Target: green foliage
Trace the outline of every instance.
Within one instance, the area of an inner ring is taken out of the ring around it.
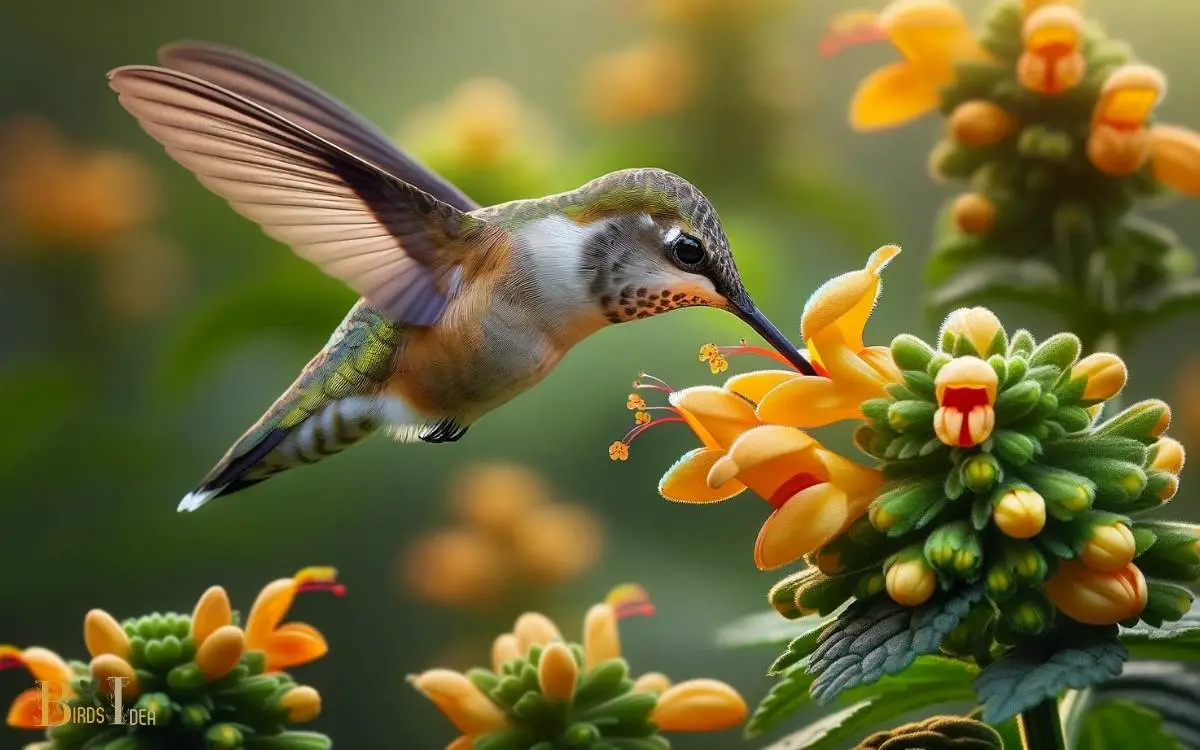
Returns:
[[[867,732],[911,711],[971,699],[971,680],[978,672],[973,666],[961,661],[926,656],[918,659],[902,674],[886,677],[875,684],[848,691],[840,698],[845,707],[789,736],[772,747],[781,750],[834,750],[863,737]],[[800,667],[792,669],[773,687],[747,723],[746,734],[752,737],[768,731],[789,715],[816,704],[809,690],[813,676]]]
[[[1161,716],[1163,731],[1176,739],[1186,748],[1200,747],[1200,672],[1193,663],[1170,661],[1131,661],[1120,676],[1095,688],[1095,704],[1102,705],[1111,701],[1130,701]]]
[[[1047,639],[1027,642],[1013,649],[983,670],[975,682],[975,690],[984,707],[983,719],[991,724],[1000,723],[1047,700],[1054,700],[1064,688],[1083,689],[1119,675],[1128,652],[1117,638],[1115,632],[1095,628],[1077,630],[1059,639]]]
[[[1157,659],[1194,662],[1200,660],[1200,607],[1194,606],[1176,622],[1165,622],[1156,627],[1143,622],[1127,628],[1121,630],[1121,640],[1128,648],[1134,659]]]
[[[47,729],[48,747],[57,750],[81,750],[85,748],[133,748],[156,747],[187,748],[270,748],[274,750],[327,750],[333,744],[324,734],[287,730],[288,711],[280,701],[298,685],[286,672],[266,672],[267,660],[262,651],[247,651],[229,673],[214,679],[207,678],[195,664],[196,648],[191,635],[191,617],[181,613],[154,614],[125,620],[121,625],[132,646],[128,661],[135,671],[139,696],[122,707],[153,716],[152,725],[71,722]],[[86,664],[73,663],[75,675],[72,686],[77,695],[68,702],[74,709],[89,706],[99,698],[110,713],[115,710],[111,698],[96,692],[106,687],[96,682]]]
[[[1129,701],[1112,701],[1097,706],[1087,714],[1082,726],[1078,746],[1090,750],[1122,750],[1135,747],[1141,750],[1184,750],[1185,746],[1176,738],[1167,733],[1163,727],[1162,717],[1152,710]]]
[[[0,478],[19,465],[68,425],[85,396],[85,385],[68,363],[43,362],[32,363],[6,371],[0,377],[0,412],[5,415],[5,428],[0,433]]]

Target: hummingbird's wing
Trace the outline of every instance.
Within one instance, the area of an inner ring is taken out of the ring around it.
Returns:
[[[480,207],[456,187],[427,168],[393,144],[379,129],[312,84],[268,62],[231,48],[203,42],[180,42],[161,47],[158,57],[162,66],[195,76],[251,100],[356,155],[413,186],[464,212],[472,211]]]
[[[185,73],[152,66],[125,66],[108,74],[121,103],[176,161],[192,171],[206,187],[226,199],[237,212],[258,223],[268,235],[289,245],[299,255],[354,289],[375,309],[396,323],[425,326],[437,323],[460,283],[463,261],[471,249],[491,243],[492,233],[502,231],[437,199],[324,138],[242,96]]]

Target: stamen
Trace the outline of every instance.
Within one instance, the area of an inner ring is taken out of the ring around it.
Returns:
[[[760,346],[750,345],[747,340],[741,339],[738,345],[716,347],[708,343],[700,351],[700,361],[710,363],[710,368],[715,373],[723,371],[726,367],[725,358],[732,355],[751,355],[765,357],[780,363],[789,369],[796,370],[795,366],[777,351]]]
[[[634,387],[641,389],[650,389],[671,393],[675,391],[670,385],[661,379],[643,372],[639,373],[639,380],[634,382]],[[642,380],[652,381],[649,383],[643,383]]]
[[[628,431],[620,442],[628,445],[641,434],[647,430],[655,426],[668,423],[678,423],[685,422],[682,416],[674,416],[672,417],[664,417],[652,420],[643,424],[638,425]],[[669,407],[660,407],[665,409],[674,410]]]

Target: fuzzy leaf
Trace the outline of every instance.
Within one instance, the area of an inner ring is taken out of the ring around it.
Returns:
[[[1056,697],[1065,688],[1082,689],[1114,677],[1120,673],[1129,651],[1116,638],[1102,632],[1081,630],[1068,647],[1035,642],[1022,645],[986,668],[975,681],[976,692],[984,707],[983,719],[990,724],[1002,722],[1048,699]]]
[[[851,705],[808,726],[771,747],[795,750],[835,750],[863,737],[871,730],[917,709],[953,702],[971,700],[974,694],[971,684],[979,669],[968,662],[932,656],[919,657],[905,672],[883,678],[876,684],[848,691],[840,700]],[[769,729],[788,714],[816,704],[806,691],[803,700],[787,704],[787,712],[769,716],[765,722],[757,720],[762,706],[747,723],[746,736],[751,737]],[[762,705],[776,692],[773,688]],[[804,673],[799,668],[788,675]]]
[[[1085,719],[1080,736],[1080,746],[1089,750],[1123,750],[1136,747],[1140,750],[1184,750],[1184,746],[1163,727],[1163,717],[1153,710],[1128,701],[1119,700],[1103,704],[1093,709]]]
[[[809,691],[816,677],[803,669],[792,669],[782,675],[755,709],[748,721],[744,730],[747,737],[752,737],[770,729],[787,716],[812,703]]]
[[[818,646],[809,659],[808,671],[818,676],[812,686],[813,698],[824,704],[848,689],[877,682],[885,675],[895,674],[907,668],[917,656],[936,652],[944,638],[983,596],[983,587],[977,585],[940,600],[915,608],[904,607],[891,601],[854,603],[830,626],[822,632]]]
[[[1193,604],[1192,609],[1179,620],[1174,622],[1164,622],[1158,629],[1141,622],[1131,628],[1122,628],[1120,636],[1121,640],[1129,649],[1132,659],[1158,659],[1195,662],[1200,660],[1200,604]]]
[[[819,630],[835,619],[836,613],[821,617],[811,616],[789,619],[783,617],[776,611],[770,611],[748,615],[724,626],[717,631],[716,638],[717,644],[724,648],[745,648],[788,643],[798,638]]]

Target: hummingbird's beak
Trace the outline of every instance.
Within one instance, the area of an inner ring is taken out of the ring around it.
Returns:
[[[798,370],[805,375],[814,376],[819,375],[811,363],[802,356],[799,351],[779,329],[764,315],[747,296],[741,300],[733,302],[734,313],[748,324],[764,339],[778,351]]]

